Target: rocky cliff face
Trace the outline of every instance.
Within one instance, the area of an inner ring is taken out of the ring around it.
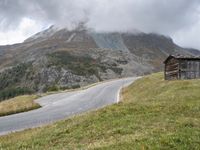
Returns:
[[[162,62],[168,55],[178,53],[188,55],[192,55],[191,53],[173,43],[172,39],[161,35],[140,33],[135,34],[127,33],[97,33],[82,26],[80,26],[73,30],[59,29],[52,26],[48,29],[37,34],[31,37],[22,43],[8,46],[1,46],[0,49],[0,91],[13,87],[25,87],[35,92],[40,91],[45,91],[53,87],[66,88],[70,88],[82,86],[98,81],[122,77],[134,76],[146,74],[157,71],[162,69]]]

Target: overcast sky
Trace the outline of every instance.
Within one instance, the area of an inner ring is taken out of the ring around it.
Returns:
[[[98,31],[128,31],[139,30],[148,33],[152,32],[171,36],[177,44],[186,47],[191,47],[200,49],[200,0],[0,0],[0,45],[16,43],[21,42],[28,37],[54,24],[58,26],[71,28],[75,24],[81,21],[87,21],[87,26]]]

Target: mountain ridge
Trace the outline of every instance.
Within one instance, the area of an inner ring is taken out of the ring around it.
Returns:
[[[193,55],[191,52],[175,44],[171,38],[161,35],[154,34],[136,33],[137,34],[129,33],[115,32],[109,33],[101,32],[95,32],[94,30],[85,28],[82,24],[73,30],[63,29],[59,29],[52,26],[50,28],[36,34],[26,40],[22,43],[18,44],[0,47],[0,82],[3,83],[0,87],[0,93],[2,90],[19,87],[31,89],[27,91],[40,92],[44,92],[53,89],[61,89],[77,87],[88,85],[88,84],[104,80],[116,78],[142,75],[162,70],[163,66],[163,60],[170,54],[176,54],[178,53],[186,55]],[[17,78],[10,76],[8,74],[14,74]],[[11,79],[5,79],[7,75]]]

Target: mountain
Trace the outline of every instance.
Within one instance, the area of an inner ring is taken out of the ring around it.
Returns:
[[[170,54],[177,54],[192,55],[192,53],[187,50],[176,45],[171,38],[156,34],[134,33],[124,33],[114,32],[110,33],[100,32],[96,32],[91,29],[87,29],[82,23],[74,29],[70,30],[63,28],[62,29],[52,26],[48,29],[38,33],[29,38],[22,43],[0,47],[0,98],[3,92],[5,99],[7,91],[12,91],[16,92],[16,88],[21,92],[44,92],[48,90],[54,90],[58,88],[64,89],[69,88],[74,88],[86,85],[94,82],[121,77],[135,76],[142,75],[162,70],[163,64],[163,60]]]
[[[194,55],[195,56],[200,56],[200,51],[196,49],[191,48],[187,48],[187,52],[188,51]]]

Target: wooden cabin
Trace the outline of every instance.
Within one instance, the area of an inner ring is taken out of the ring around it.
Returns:
[[[170,55],[164,62],[165,66],[164,70],[165,80],[170,80],[187,79],[199,79],[200,77],[200,57],[192,57],[177,55],[178,56],[172,55]]]

